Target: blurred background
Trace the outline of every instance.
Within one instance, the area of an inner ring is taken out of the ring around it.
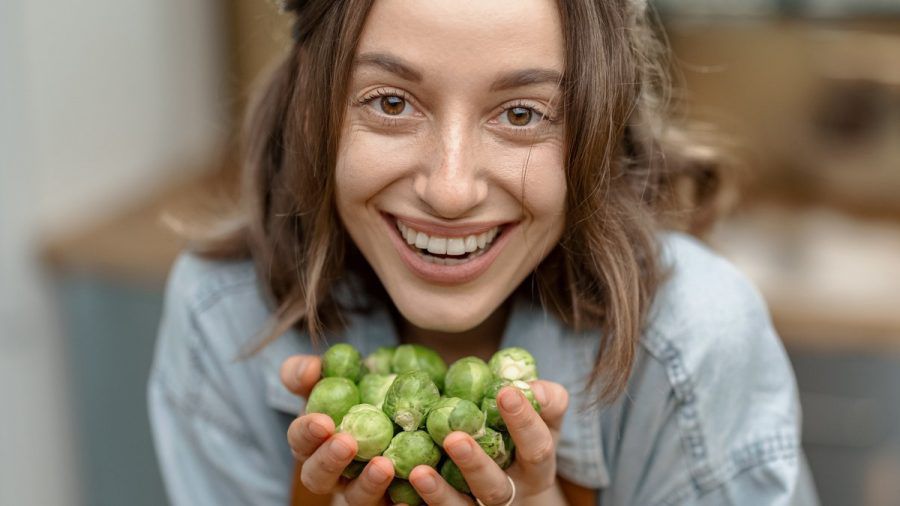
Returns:
[[[144,395],[166,272],[182,244],[160,223],[161,211],[184,209],[212,190],[227,192],[235,169],[235,129],[252,85],[288,43],[288,23],[267,0],[86,0],[78,3],[0,1],[0,400],[0,505],[153,505],[166,503],[150,440]],[[900,505],[900,0],[658,0],[658,5],[695,115],[734,137],[746,168],[740,176],[741,200],[735,212],[714,230],[708,241],[759,283],[796,369],[804,412],[804,445],[824,505]]]

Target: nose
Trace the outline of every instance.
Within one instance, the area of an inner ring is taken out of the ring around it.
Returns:
[[[448,219],[462,218],[469,214],[487,198],[488,186],[478,165],[478,146],[477,135],[466,127],[462,121],[458,121],[441,130],[425,153],[435,155],[424,163],[425,169],[417,174],[414,186],[418,197],[429,206],[436,215]]]

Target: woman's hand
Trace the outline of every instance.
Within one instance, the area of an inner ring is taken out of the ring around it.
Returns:
[[[487,506],[506,505],[513,493],[507,475],[515,482],[515,504],[549,506],[566,503],[556,481],[556,462],[555,451],[562,419],[568,405],[568,393],[560,384],[539,380],[531,382],[532,391],[543,410],[538,414],[519,390],[512,387],[505,387],[498,393],[498,407],[516,447],[515,462],[504,472],[467,433],[455,432],[445,437],[444,448],[460,469],[474,496]],[[431,506],[467,506],[473,504],[471,499],[452,488],[434,469],[427,466],[418,466],[411,472],[410,481],[425,501]]]
[[[301,481],[308,490],[316,494],[338,493],[342,495],[347,504],[365,506],[386,504],[385,493],[394,475],[393,465],[389,459],[382,457],[375,457],[368,463],[360,476],[350,481],[341,478],[341,473],[357,453],[357,442],[347,434],[335,433],[336,429],[330,416],[318,413],[301,415],[293,421],[288,429],[287,438],[295,458],[301,465]],[[321,362],[319,357],[298,355],[286,359],[281,368],[281,380],[288,390],[306,399],[321,375]]]

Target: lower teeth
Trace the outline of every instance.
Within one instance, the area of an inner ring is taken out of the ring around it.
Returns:
[[[420,250],[416,252],[421,258],[430,263],[452,266],[466,263],[477,257],[482,255],[488,248],[480,249],[465,256],[458,258],[442,257],[438,257],[425,253]]]

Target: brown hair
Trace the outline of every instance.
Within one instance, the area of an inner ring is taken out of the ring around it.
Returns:
[[[567,155],[567,225],[562,239],[522,286],[535,286],[542,306],[575,330],[596,329],[601,343],[588,387],[602,383],[599,399],[612,400],[625,387],[652,298],[665,277],[658,260],[656,230],[672,227],[698,233],[712,223],[722,207],[720,159],[673,120],[667,52],[654,30],[659,23],[631,0],[558,0],[565,33],[566,66],[563,84]],[[343,311],[352,310],[338,303],[330,288],[350,270],[360,275],[369,294],[388,300],[383,288],[344,230],[335,210],[333,172],[353,55],[372,0],[289,0],[284,8],[295,13],[294,46],[269,78],[251,107],[245,127],[242,191],[237,214],[192,243],[194,252],[213,258],[252,257],[275,310],[269,326],[248,354],[253,354],[293,326],[307,331],[315,343],[324,331],[343,328]]]

